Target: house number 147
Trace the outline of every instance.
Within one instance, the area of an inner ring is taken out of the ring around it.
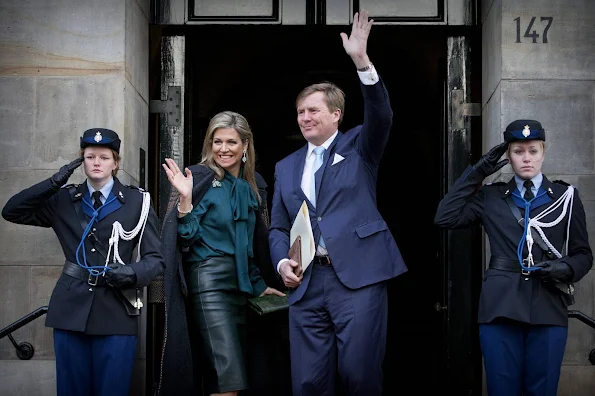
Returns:
[[[524,33],[523,37],[528,38],[532,38],[532,43],[537,43],[540,36],[534,28],[536,17],[532,17]],[[553,17],[540,17],[541,22],[547,21],[547,23],[543,29],[542,36],[542,43],[548,43],[547,33],[553,21]],[[516,43],[521,43],[521,19],[522,18],[518,17],[513,20],[516,22]]]

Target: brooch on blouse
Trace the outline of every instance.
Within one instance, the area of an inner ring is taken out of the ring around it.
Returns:
[[[212,186],[215,187],[221,187],[221,185],[222,185],[220,181],[218,181],[215,177],[212,182]]]

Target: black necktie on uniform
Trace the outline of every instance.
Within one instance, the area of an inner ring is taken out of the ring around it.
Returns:
[[[534,195],[532,191],[533,183],[531,180],[526,180],[523,184],[526,190],[524,194],[524,199],[527,201],[529,201],[534,198]]]
[[[100,197],[102,196],[101,191],[97,190],[92,193],[92,196],[94,200],[94,202],[93,206],[96,211],[102,204]]]

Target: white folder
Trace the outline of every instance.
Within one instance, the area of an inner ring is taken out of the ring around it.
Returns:
[[[301,248],[302,270],[305,271],[312,261],[315,254],[315,243],[311,225],[308,207],[306,201],[303,202],[297,214],[290,231],[290,246],[291,246],[299,234],[301,237]]]

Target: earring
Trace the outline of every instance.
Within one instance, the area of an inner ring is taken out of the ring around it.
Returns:
[[[246,153],[246,150],[243,151],[242,161],[244,164],[247,160]]]

